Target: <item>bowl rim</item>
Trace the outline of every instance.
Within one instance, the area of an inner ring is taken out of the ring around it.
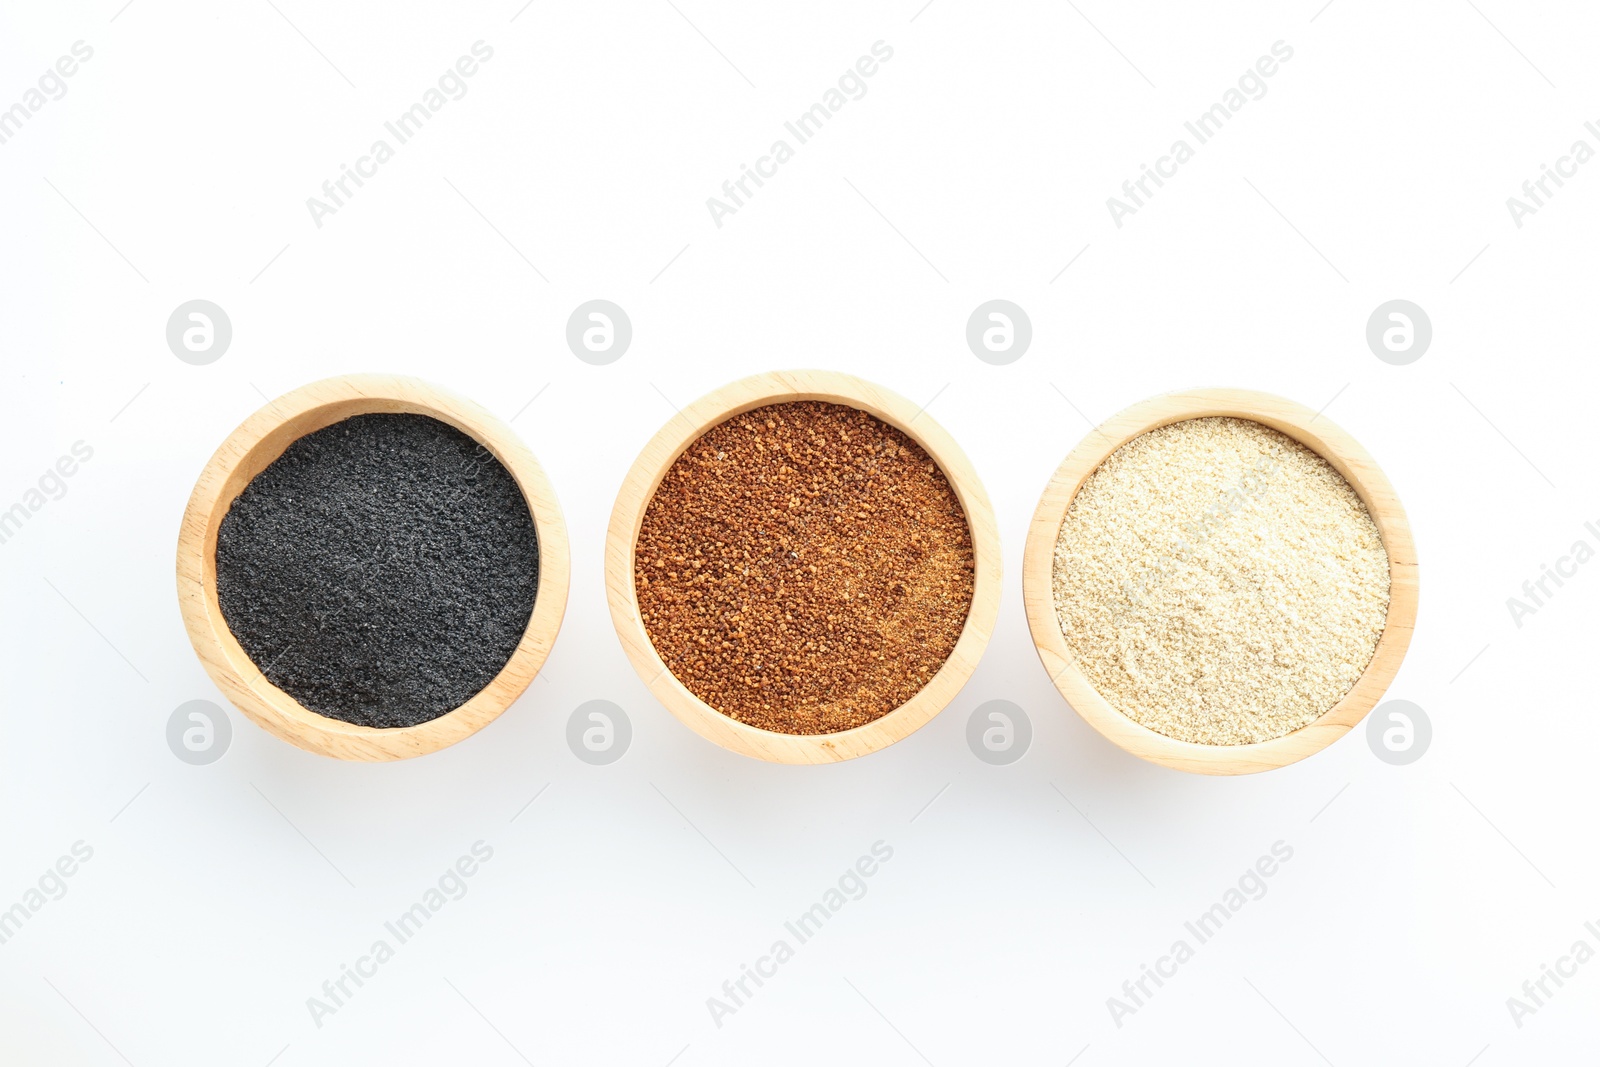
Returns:
[[[1091,430],[1067,456],[1048,481],[1030,523],[1022,567],[1024,606],[1037,654],[1057,689],[1086,722],[1117,746],[1148,761],[1188,772],[1222,775],[1253,773],[1285,766],[1322,750],[1345,734],[1372,710],[1398,671],[1413,634],[1419,595],[1416,549],[1407,517],[1394,489],[1374,459],[1353,437],[1322,415],[1294,401],[1270,393],[1234,388],[1200,388],[1158,395],[1132,405]],[[1052,583],[1055,544],[1068,507],[1087,478],[1114,451],[1142,433],[1177,422],[1217,416],[1247,419],[1280,431],[1328,461],[1357,492],[1377,526],[1390,562],[1390,607],[1372,660],[1347,693],[1316,720],[1284,736],[1253,744],[1225,746],[1186,742],[1158,733],[1115,710],[1078,667],[1061,630],[1055,608]]]
[[[399,375],[349,374],[309,383],[269,401],[238,425],[214,452],[198,476],[183,515],[177,545],[176,574],[180,608],[187,634],[206,672],[233,704],[269,733],[308,751],[345,760],[382,761],[415,757],[447,747],[484,728],[516,700],[537,674],[554,644],[565,610],[570,578],[568,538],[554,491],[533,454],[504,422],[473,402],[423,380]],[[221,521],[243,488],[295,440],[355,415],[371,413],[411,413],[431,416],[467,434],[494,455],[518,484],[534,520],[540,555],[540,572],[534,608],[522,637],[507,663],[486,687],[458,707],[434,719],[408,727],[378,728],[349,723],[313,712],[267,679],[237,641],[222,615],[216,591],[215,545]]]
[[[975,470],[953,438],[922,407],[875,383],[834,371],[801,369],[768,372],[743,378],[709,392],[676,413],[644,445],[621,484],[609,523],[606,542],[606,590],[613,624],[629,661],[654,697],[694,732],[734,752],[757,759],[790,764],[820,764],[852,759],[883,749],[925,725],[954,699],[976,668],[993,630],[1002,589],[1001,545],[992,506]],[[746,725],[716,710],[689,691],[659,658],[640,615],[634,582],[634,552],[645,511],[667,470],[706,430],[747,411],[774,404],[810,400],[832,402],[865,411],[915,440],[940,467],[965,512],[974,549],[974,593],[958,642],[932,679],[906,702],[872,722],[848,730],[814,735],[783,734]]]

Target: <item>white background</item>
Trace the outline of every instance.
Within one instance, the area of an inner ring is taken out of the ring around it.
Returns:
[[[1600,960],[1516,1028],[1505,1001],[1600,919],[1593,663],[1600,565],[1590,565],[1518,629],[1504,603],[1600,518],[1595,462],[1593,309],[1600,164],[1590,164],[1519,230],[1504,202],[1600,118],[1594,9],[1577,3],[1231,4],[719,4],[703,0],[410,5],[99,0],[9,7],[0,23],[0,107],[12,105],[80,38],[95,55],[0,152],[4,375],[0,507],[10,506],[79,438],[95,456],[0,552],[1,909],[81,839],[95,855],[0,952],[0,1060],[21,1064],[822,1063],[1573,1063],[1599,1055]],[[1023,618],[1018,567],[1028,518],[1051,471],[1094,422],[1152,394],[1198,384],[1262,388],[1322,409],[1376,455],[1408,507],[1421,555],[1422,602],[1414,644],[1389,694],[1427,709],[1433,748],[1408,768],[1380,763],[1360,729],[1304,764],[1240,780],[1191,777],[1128,757],[1079,721],[1039,667]],[[343,764],[292,749],[232,712],[234,744],[219,763],[193,768],[168,751],[164,725],[182,701],[220,698],[185,640],[172,581],[177,522],[193,480],[218,442],[267,397],[337,372],[415,373],[479,400],[514,424],[551,474],[573,538],[572,599],[546,672],[503,718],[451,750],[394,765]],[[962,695],[929,726],[883,753],[834,767],[766,766],[703,742],[651,700],[621,654],[602,596],[603,529],[624,470],[671,409],[734,377],[793,365],[848,369],[921,402],[964,445],[995,502],[1006,555],[1005,600],[988,654]],[[1268,87],[1120,230],[1104,204],[1279,39],[1295,49]],[[319,1029],[305,1003],[480,838],[495,854],[455,901]],[[719,1029],[705,1004],[879,839],[895,850],[869,888]],[[495,58],[320,230],[304,204],[480,38]],[[743,209],[716,228],[704,203],[880,39],[895,56]],[[1105,1004],[1280,839],[1295,857],[1148,1005],[1116,1027]],[[564,345],[567,315],[595,296],[627,308],[636,337],[614,365],[581,364]],[[963,340],[970,311],[1000,296],[1032,315],[1033,347],[1012,366],[980,364]],[[1362,336],[1371,310],[1397,296],[1427,309],[1435,341],[1412,366],[1380,363]],[[615,765],[582,764],[563,739],[572,708],[600,697],[628,710],[634,743]],[[235,339],[218,363],[190,367],[166,348],[167,315],[193,297],[227,309]],[[988,698],[1025,707],[1035,739],[1020,763],[989,767],[967,749],[966,720]]]

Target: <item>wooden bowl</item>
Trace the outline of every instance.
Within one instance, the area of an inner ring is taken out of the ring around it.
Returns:
[[[900,740],[925,724],[951,701],[972,674],[990,637],[998,610],[1002,577],[999,537],[990,502],[969,461],[951,437],[916,405],[891,391],[852,376],[825,371],[801,370],[762,374],[736,381],[697,400],[667,422],[645,447],[626,476],[613,510],[606,541],[606,585],[612,620],[628,658],[651,692],[678,718],[702,736],[742,755],[781,763],[812,764],[840,761],[871,753]],[[766,405],[796,401],[824,401],[865,411],[915,440],[941,468],[965,512],[973,545],[975,568],[973,598],[958,642],[936,675],[907,702],[872,722],[845,731],[798,736],[755,728],[722,714],[698,698],[673,675],[657,653],[641,617],[636,597],[634,553],[645,512],[662,478],[681,454],[708,430],[734,416]]]
[[[1266,393],[1232,389],[1200,389],[1159,396],[1131,406],[1090,433],[1067,457],[1048,483],[1031,522],[1023,560],[1023,593],[1028,622],[1038,654],[1058,689],[1077,712],[1100,733],[1135,756],[1184,771],[1219,775],[1251,773],[1283,766],[1322,750],[1361,721],[1379,699],[1397,671],[1412,637],[1418,603],[1417,556],[1406,516],[1395,492],[1375,461],[1356,440],[1325,418],[1295,402]],[[1119,447],[1145,432],[1179,421],[1212,416],[1234,417],[1264,424],[1303,444],[1329,462],[1355,490],[1373,518],[1390,561],[1391,591],[1386,623],[1371,661],[1349,692],[1318,719],[1286,735],[1265,742],[1233,746],[1206,745],[1177,740],[1147,728],[1111,707],[1077,666],[1065,640],[1056,611],[1052,585],[1054,548],[1069,505],[1090,474]]]
[[[207,673],[237,707],[272,734],[310,751],[341,759],[373,761],[405,759],[444,748],[480,730],[507,708],[529,685],[552,648],[564,612],[569,582],[569,549],[561,513],[551,487],[533,455],[502,422],[477,405],[417,379],[382,375],[349,375],[314,382],[269,402],[233,431],[212,456],[197,481],[184,514],[178,542],[177,582],[180,605],[187,633]],[[369,413],[411,413],[431,416],[471,436],[499,460],[519,484],[534,521],[539,547],[539,576],[534,610],[520,642],[505,666],[486,687],[457,708],[433,720],[407,727],[374,729],[314,713],[267,679],[238,643],[220,611],[216,583],[216,542],[221,521],[240,492],[296,439],[352,416]]]

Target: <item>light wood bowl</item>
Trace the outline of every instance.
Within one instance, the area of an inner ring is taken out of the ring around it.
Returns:
[[[506,425],[477,405],[414,378],[379,375],[349,375],[314,382],[273,400],[239,425],[215,452],[200,475],[183,516],[177,552],[177,591],[186,630],[207,674],[242,712],[277,737],[310,751],[339,759],[377,761],[409,758],[442,749],[473,734],[501,714],[528,686],[549,654],[563,617],[569,584],[569,547],[561,513],[552,489],[535,458]],[[520,486],[534,521],[539,550],[539,576],[534,610],[521,640],[503,669],[484,689],[444,716],[410,727],[372,728],[313,713],[267,679],[238,643],[222,615],[217,595],[215,554],[219,525],[238,494],[296,439],[352,416],[369,413],[411,413],[431,416],[471,436],[498,458]]]
[[[1089,433],[1067,457],[1049,481],[1032,519],[1023,559],[1023,594],[1029,626],[1041,661],[1063,696],[1090,725],[1120,747],[1141,758],[1184,771],[1221,775],[1252,773],[1284,766],[1322,750],[1360,722],[1377,702],[1397,672],[1411,639],[1418,606],[1417,558],[1410,528],[1400,501],[1378,465],[1356,440],[1325,418],[1298,403],[1267,393],[1233,389],[1199,389],[1159,396],[1131,406]],[[1184,742],[1153,731],[1117,711],[1101,696],[1078,667],[1062,633],[1055,607],[1052,584],[1054,549],[1068,506],[1091,473],[1115,450],[1142,433],[1176,422],[1211,416],[1228,416],[1258,422],[1284,433],[1326,459],[1358,493],[1378,528],[1390,562],[1391,594],[1385,626],[1370,664],[1345,696],[1316,720],[1282,737],[1255,744],[1223,746]]]
[[[934,420],[905,398],[879,386],[845,374],[812,370],[766,373],[739,380],[700,398],[671,419],[647,444],[625,477],[612,513],[606,543],[606,585],[612,620],[627,656],[649,689],[675,716],[705,738],[743,755],[780,763],[812,764],[842,761],[882,749],[922,727],[954,698],[973,672],[992,633],[1000,599],[1002,572],[999,536],[989,499],[964,453]],[[974,551],[974,594],[961,635],[947,660],[924,687],[898,708],[863,726],[828,734],[794,735],[758,729],[722,714],[698,698],[671,673],[655,650],[639,612],[635,584],[634,551],[645,512],[664,475],[683,452],[706,431],[736,415],[765,405],[797,401],[824,401],[863,410],[914,439],[940,467],[965,511]]]

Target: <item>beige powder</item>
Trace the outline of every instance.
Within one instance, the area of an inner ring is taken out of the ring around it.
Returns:
[[[1386,619],[1390,590],[1388,559],[1377,528],[1355,491],[1324,459],[1286,436],[1254,421],[1214,417],[1182,421],[1146,433],[1117,448],[1085,481],[1066,513],[1054,553],[1053,588],[1059,622],[1078,667],[1113,708],[1151,729],[1176,739],[1212,745],[1248,744],[1280,737],[1314,721],[1341,699],[1370,662]]]

